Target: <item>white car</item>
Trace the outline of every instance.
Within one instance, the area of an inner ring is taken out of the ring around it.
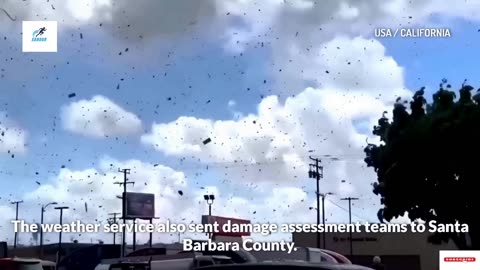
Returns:
[[[44,261],[39,259],[31,258],[24,258],[15,257],[11,258],[4,258],[0,259],[0,269],[3,270],[55,270],[55,263],[48,261]]]

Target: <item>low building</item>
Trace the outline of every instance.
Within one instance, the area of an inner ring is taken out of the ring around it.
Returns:
[[[437,245],[429,244],[427,240],[429,233],[352,233],[352,245],[353,257],[350,253],[350,233],[325,233],[325,247],[323,247],[323,239],[321,238],[321,247],[330,250],[346,255],[355,263],[367,266],[371,264],[374,256],[380,256],[383,262],[389,269],[430,270],[439,269],[439,250],[454,250],[458,248],[450,241],[448,244]],[[317,247],[316,233],[294,233],[292,239],[296,246],[303,247]]]

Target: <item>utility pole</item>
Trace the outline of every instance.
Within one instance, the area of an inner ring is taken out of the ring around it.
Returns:
[[[117,215],[122,214],[120,213],[115,212],[113,213],[109,213],[109,215],[113,215],[113,218],[111,218],[112,222],[112,224],[117,224]],[[114,231],[113,236],[113,243],[115,246],[116,242],[116,234]]]
[[[133,251],[137,250],[136,249],[136,231],[135,227],[136,223],[136,218],[134,218],[133,221]]]
[[[151,231],[149,234],[149,247],[152,248],[153,242],[152,244],[153,240],[153,234]],[[153,224],[153,219],[159,219],[159,217],[153,217],[149,219],[150,224]]]
[[[149,234],[149,248],[153,248],[152,247],[153,242],[152,244],[153,233],[151,231]],[[153,221],[152,223],[153,219],[151,218],[149,220],[149,224],[152,225]]]
[[[359,198],[347,197],[345,198],[340,199],[343,200],[347,200],[349,204],[349,224],[352,224],[351,205],[351,201],[354,200],[359,200]],[[354,255],[353,254],[353,245],[352,232],[350,229],[350,256]]]
[[[51,202],[45,205],[42,205],[41,210],[41,219],[40,226],[42,226],[43,226],[44,220],[44,214],[46,210],[46,208],[50,205],[57,205],[57,202]],[[43,228],[41,227],[40,230],[40,257],[43,258]]]
[[[19,209],[19,204],[24,202],[23,201],[23,200],[21,201],[15,201],[11,202],[11,204],[15,204],[16,206],[16,216],[15,220],[18,221]],[[18,233],[19,232],[15,231],[14,236],[14,249],[16,249],[17,243],[17,237]]]
[[[322,223],[325,228],[325,216],[326,218],[325,211],[325,197],[328,195],[334,195],[334,193],[330,192],[326,192],[328,193],[323,193],[319,195],[322,197]],[[323,249],[326,249],[326,234],[324,230],[323,233]]]
[[[134,182],[130,181],[128,181],[127,175],[130,174],[130,169],[119,169],[118,171],[123,173],[124,177],[123,182],[116,182],[113,184],[117,184],[124,187],[122,198],[122,216],[123,224],[126,224],[126,202],[127,184],[134,184]],[[121,256],[124,257],[125,255],[126,238],[126,234],[125,230],[123,230],[122,235],[122,243]]]
[[[315,162],[315,164],[310,164],[309,177],[316,180],[316,189],[317,209],[317,226],[321,225],[320,224],[320,199],[319,193],[320,195],[319,187],[320,178],[321,180],[323,177],[323,167],[319,165],[321,161],[320,159],[310,157],[311,160]],[[316,238],[317,248],[320,248],[320,231],[319,233],[317,229]],[[313,166],[313,171],[312,169]]]

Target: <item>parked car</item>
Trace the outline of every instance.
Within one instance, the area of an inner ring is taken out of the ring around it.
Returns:
[[[11,258],[4,258],[0,259],[0,269],[3,270],[42,270],[46,269],[50,270],[53,268],[50,268],[41,261],[43,260],[38,259],[22,258],[15,257]],[[44,266],[47,267],[47,268],[44,268]]]
[[[336,261],[341,264],[352,264],[352,262],[346,257],[336,252],[324,249],[321,249],[322,252],[327,254],[335,258]]]
[[[56,270],[56,264],[55,262],[42,260],[41,262],[42,266],[42,269],[45,270]]]
[[[319,249],[315,248],[305,247],[297,247],[296,250],[291,253],[287,253],[283,251],[250,251],[249,253],[253,255],[257,260],[259,262],[289,261],[304,261],[312,263],[345,263],[349,260],[337,253],[326,250]]]
[[[374,270],[374,269],[362,266],[350,264],[340,264],[336,263],[332,264],[328,263],[319,263],[297,262],[264,262],[262,263],[250,263],[242,264],[220,265],[215,265],[195,268],[195,270]]]

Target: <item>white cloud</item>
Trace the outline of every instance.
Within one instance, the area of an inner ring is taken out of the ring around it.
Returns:
[[[18,153],[25,153],[27,150],[26,142],[27,138],[27,133],[24,129],[20,128],[17,124],[7,118],[6,114],[0,112],[0,153],[9,153],[13,154]]]
[[[89,100],[82,100],[70,103],[69,105],[62,108],[62,119],[64,127],[68,131],[86,136],[98,138],[113,136],[122,136],[139,134],[142,129],[142,124],[140,119],[134,114],[125,110],[107,98],[102,96],[95,96]]]
[[[379,41],[373,39],[369,40],[359,37],[354,38],[338,37],[309,51],[301,53],[302,49],[291,47],[291,55],[297,55],[295,63],[289,65],[284,71],[289,72],[289,78],[298,77],[297,70],[302,70],[300,79],[307,81],[314,81],[318,85],[325,87],[333,87],[345,91],[362,89],[361,90],[375,94],[384,94],[383,100],[393,100],[392,95],[397,94],[402,91],[404,83],[403,70],[391,56],[386,55],[385,49]]]
[[[257,114],[252,114],[234,121],[218,121],[188,117],[182,117],[171,123],[152,125],[152,132],[141,137],[143,142],[168,155],[193,158],[207,164],[213,164],[213,170],[218,172],[225,187],[240,192],[247,190],[263,191],[266,196],[271,196],[271,190],[276,187],[293,188],[313,196],[314,180],[307,180],[309,150],[315,150],[315,154],[324,157],[324,178],[321,185],[322,192],[333,192],[340,196],[361,195],[363,201],[359,203],[360,211],[367,216],[375,216],[378,205],[369,184],[375,180],[375,173],[366,167],[363,161],[363,147],[368,136],[357,131],[353,121],[359,119],[367,122],[369,129],[387,107],[384,103],[362,92],[344,93],[332,90],[309,88],[294,98],[288,98],[283,105],[275,96],[268,97],[260,103]],[[205,145],[202,141],[209,137],[213,141]],[[336,162],[325,155],[340,158]]]

